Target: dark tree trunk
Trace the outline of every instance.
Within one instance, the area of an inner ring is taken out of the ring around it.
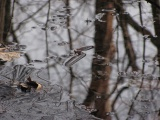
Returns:
[[[132,43],[131,38],[129,33],[127,21],[129,20],[128,17],[130,15],[126,14],[122,14],[126,11],[123,9],[123,4],[119,4],[122,3],[122,0],[118,0],[116,1],[115,2],[116,6],[115,6],[117,11],[119,15],[119,21],[118,21],[122,29],[122,31],[124,42],[125,50],[129,60],[129,66],[131,66],[132,70],[135,71],[139,70],[139,69],[136,63],[136,56]]]
[[[4,32],[5,20],[6,8],[5,10],[6,4],[6,0],[0,0],[0,43],[3,43],[3,36]]]
[[[10,13],[10,5],[11,1],[9,0],[0,0],[0,44],[5,44],[6,42],[7,37],[10,27],[11,22]],[[4,61],[0,61],[0,65],[3,65],[5,62]]]
[[[154,0],[154,3],[152,6],[153,19],[155,22],[154,23],[154,27],[155,33],[157,37],[153,38],[155,37],[151,38],[153,42],[154,41],[156,43],[154,44],[157,48],[158,54],[157,54],[159,65],[160,63],[160,9],[157,8],[157,6],[156,8],[154,4],[158,5],[159,7],[160,5],[160,1],[158,0]]]
[[[7,38],[9,31],[10,33],[11,27],[11,23],[12,17],[10,13],[11,11],[11,1],[10,0],[6,0],[5,11],[5,16],[4,27],[3,40],[4,43],[7,43]]]
[[[97,59],[93,59],[92,66],[92,79],[88,94],[88,95],[85,100],[84,103],[87,107],[95,107],[96,110],[97,108],[97,112],[94,112],[94,115],[101,118],[109,120],[111,119],[110,116],[107,116],[106,113],[111,111],[110,108],[110,102],[108,98],[109,90],[109,84],[110,76],[112,69],[112,67],[107,65],[106,63],[109,63],[114,58],[115,48],[113,44],[112,37],[112,31],[113,31],[112,27],[113,17],[112,12],[108,12],[103,16],[102,20],[106,22],[103,22],[95,21],[95,28],[96,32],[95,33],[95,37],[94,41],[95,43],[95,54],[97,54],[102,56],[106,59],[97,61]],[[114,6],[114,4],[112,0],[97,0],[96,3],[96,14],[101,13],[102,13],[102,9],[112,9]]]

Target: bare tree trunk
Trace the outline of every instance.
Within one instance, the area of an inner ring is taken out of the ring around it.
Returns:
[[[154,6],[156,5],[152,5],[153,20],[156,21],[154,23],[154,27],[155,33],[157,37],[153,38],[155,37],[151,38],[153,42],[154,40],[155,43],[156,48],[157,46],[158,56],[157,54],[159,65],[160,63],[160,10],[156,7]],[[155,0],[154,3],[159,6],[160,6],[160,0]]]
[[[5,12],[5,16],[4,27],[3,40],[4,43],[7,43],[7,37],[9,32],[11,32],[11,28],[12,22],[11,21],[13,16],[11,15],[11,3],[12,1],[10,0],[6,0]],[[12,10],[12,14],[13,14],[14,10],[13,8]],[[13,1],[13,3],[14,4],[15,1]]]
[[[130,36],[128,30],[127,23],[125,22],[125,18],[122,18],[125,16],[121,15],[120,16],[120,24],[122,29],[124,41],[125,50],[129,59],[129,66],[131,66],[133,71],[137,71],[139,69],[136,63],[136,57],[133,47]]]
[[[0,0],[0,43],[3,43],[3,39],[4,29],[5,24],[4,26],[5,22],[5,12],[6,0]]]
[[[118,23],[119,22],[122,29],[123,39],[124,37],[124,42],[125,50],[129,60],[129,66],[131,66],[133,71],[137,71],[139,69],[136,63],[136,57],[134,49],[132,44],[131,37],[130,38],[127,22],[128,14],[122,14],[125,12],[123,8],[123,4],[121,5],[118,3],[122,3],[122,0],[118,0],[120,1],[115,1],[116,7],[117,12],[118,10],[119,15],[119,19]]]
[[[113,44],[112,37],[112,30],[113,32],[112,25],[113,19],[112,12],[109,12],[105,14],[102,19],[104,22],[95,21],[95,31],[96,29],[95,36],[95,41],[94,39],[95,45],[95,54],[97,54],[102,56],[106,59],[104,60],[97,61],[97,59],[93,59],[92,68],[92,79],[89,91],[87,96],[83,104],[89,107],[90,107],[94,105],[95,109],[97,109],[97,111],[93,114],[98,117],[109,120],[111,119],[111,117],[106,115],[106,112],[110,112],[111,111],[110,107],[110,102],[108,98],[109,90],[109,82],[110,76],[112,69],[112,67],[107,65],[106,63],[109,63],[114,58],[115,48]],[[104,9],[112,9],[114,6],[112,0],[97,0],[96,3],[96,14],[101,13],[101,10]],[[101,74],[98,73],[103,73]]]
[[[7,34],[9,31],[11,21],[10,14],[10,5],[11,1],[9,0],[0,0],[0,44],[5,44],[7,38]],[[4,61],[0,61],[0,65],[3,65],[5,62]]]

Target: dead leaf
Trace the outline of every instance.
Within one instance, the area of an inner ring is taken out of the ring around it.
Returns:
[[[0,48],[0,52],[4,52],[6,49],[7,48]]]
[[[15,58],[19,58],[20,56],[20,52],[6,52],[2,51],[5,49],[1,48],[0,49],[0,59],[1,59],[5,61],[10,61],[14,59]]]

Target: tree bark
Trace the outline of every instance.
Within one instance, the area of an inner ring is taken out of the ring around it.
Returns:
[[[110,112],[111,111],[110,106],[110,102],[107,96],[109,93],[109,84],[110,76],[112,69],[112,67],[106,64],[109,63],[114,58],[115,48],[115,47],[113,44],[112,37],[113,31],[112,27],[113,21],[113,17],[112,12],[108,12],[103,16],[102,21],[106,21],[104,22],[95,21],[95,31],[96,29],[95,36],[95,40],[94,38],[95,46],[95,54],[101,55],[102,56],[106,59],[102,60],[98,60],[95,58],[93,59],[92,66],[92,79],[88,94],[83,104],[89,107],[94,106],[97,111],[93,114],[98,117],[109,120],[111,119],[111,117],[106,115],[106,112]],[[96,14],[101,13],[102,13],[101,9],[110,9],[114,8],[114,4],[112,0],[97,0],[96,3]]]
[[[139,70],[139,69],[136,63],[136,56],[132,43],[130,35],[129,36],[128,23],[127,25],[128,17],[130,15],[126,14],[123,14],[125,11],[122,6],[124,5],[122,3],[121,5],[119,4],[123,2],[121,1],[123,0],[118,0],[120,1],[115,1],[116,7],[116,9],[119,15],[119,21],[118,21],[122,29],[123,39],[124,37],[124,42],[125,50],[129,60],[129,66],[133,67],[132,68],[132,71],[136,71]]]
[[[154,23],[154,27],[155,33],[157,37],[153,37],[151,38],[153,42],[154,40],[155,44],[154,44],[157,48],[158,53],[157,54],[158,61],[160,65],[160,10],[157,8],[152,4],[152,9],[153,19],[155,22]],[[159,7],[160,5],[160,1],[159,0],[155,0],[154,3],[158,5]]]
[[[3,36],[4,32],[5,20],[5,15],[6,11],[5,13],[6,0],[0,0],[0,43],[3,43]]]
[[[5,14],[4,27],[3,40],[4,43],[7,43],[7,37],[9,32],[11,32],[11,28],[12,22],[11,24],[12,17],[10,11],[11,13],[11,1],[10,0],[6,0],[5,10]],[[14,4],[14,3],[13,2],[13,4]],[[13,12],[14,12],[14,11],[13,10]]]

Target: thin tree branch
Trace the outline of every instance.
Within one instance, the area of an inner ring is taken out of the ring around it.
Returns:
[[[16,35],[14,29],[13,31],[13,26],[11,24],[11,34],[13,38],[13,41],[19,44],[19,41]],[[30,62],[30,58],[28,54],[26,53],[24,55],[26,58],[28,64]]]
[[[74,74],[72,68],[71,67],[69,68],[70,74],[70,81],[69,90],[69,94],[72,94],[73,82]],[[69,40],[69,47],[71,51],[73,49],[72,42],[71,32],[70,29],[67,29]],[[67,28],[71,27],[70,26],[70,16],[67,16]],[[70,0],[67,0],[66,2],[66,6],[69,7],[70,7],[70,2],[69,4]],[[67,9],[67,14],[70,14],[70,9]]]
[[[24,22],[35,16],[38,12],[42,10],[48,3],[48,1],[43,5],[35,12],[31,15],[30,15],[25,19],[21,22],[19,24],[14,31],[17,31],[21,26],[22,24],[23,26]],[[19,3],[17,2],[16,2],[17,4]]]
[[[45,35],[46,49],[46,57],[50,56],[49,55],[49,51],[48,40],[48,33],[46,29],[45,31]],[[50,11],[50,5],[51,7],[50,0],[48,0],[48,6],[47,19],[46,21],[45,28],[48,28],[48,23]],[[50,79],[50,75],[49,66],[49,62],[47,58],[47,71],[49,79]]]
[[[138,5],[139,5],[139,11],[140,15],[139,13],[140,17],[140,20],[141,26],[143,26],[143,22],[142,14],[142,10],[141,6],[142,8],[141,3],[140,1]],[[143,37],[143,54],[143,60],[145,60],[145,55],[146,45],[146,41],[145,37]],[[143,74],[144,74],[145,64],[145,62],[143,62],[142,73]],[[144,36],[145,35],[144,32],[143,28],[145,27],[143,27],[141,28],[142,34]]]
[[[143,21],[142,14],[142,10],[141,6],[142,8],[141,3],[140,1],[138,5],[139,5],[139,11],[140,15],[139,13],[140,16],[140,20],[141,26],[143,26]],[[145,56],[146,46],[146,39],[144,36],[143,38],[143,60],[145,60]],[[142,74],[144,74],[145,66],[145,62],[143,62],[142,69]],[[143,77],[141,83],[140,87],[142,87],[144,80],[144,79]],[[145,27],[142,27],[142,32],[143,37],[144,35],[144,31],[143,28]]]

